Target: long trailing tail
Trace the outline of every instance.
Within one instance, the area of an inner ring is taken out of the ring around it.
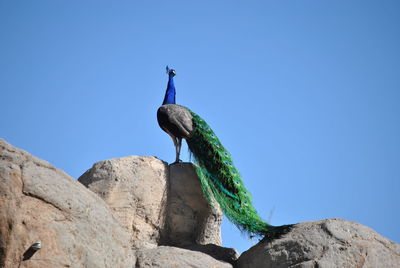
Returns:
[[[251,196],[245,187],[238,171],[234,166],[229,152],[223,147],[218,138],[204,120],[196,114],[188,109],[193,117],[193,131],[190,138],[187,140],[188,146],[196,161],[197,165],[195,165],[196,172],[200,179],[203,191],[206,197],[211,204],[215,201],[217,201],[225,214],[241,231],[250,235],[250,237],[263,235],[273,238],[282,230],[282,227],[276,227],[264,222],[255,209],[252,204]]]

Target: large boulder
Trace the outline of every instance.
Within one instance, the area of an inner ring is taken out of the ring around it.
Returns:
[[[201,186],[200,181],[194,169],[193,164],[189,163],[179,163],[170,165],[169,174],[168,201],[167,210],[166,227],[165,244],[184,247],[196,244],[201,245],[211,244],[218,245],[222,244],[220,229],[222,221],[223,214],[217,203],[210,206],[208,202],[205,198]]]
[[[341,219],[330,219],[321,221],[305,222],[294,225],[290,231],[278,239],[271,241],[264,239],[256,245],[245,252],[239,258],[237,267],[243,268],[248,267],[267,267],[282,268],[286,267],[301,268],[307,268],[320,267],[324,268],[345,267],[354,267],[373,268],[380,267],[391,268],[396,268],[400,267],[400,245],[393,242],[380,235],[371,229],[360,224]]]
[[[164,162],[154,157],[127,156],[98,162],[77,180],[83,184],[102,198],[112,209],[130,235],[130,241],[134,248],[153,248],[159,245],[188,246],[195,244],[221,244],[220,227],[222,219],[222,213],[218,208],[210,207],[202,192],[199,180],[191,163],[180,163],[169,166]]]
[[[127,157],[105,160],[94,164],[93,167],[83,174],[78,180],[92,191],[96,193],[107,203],[119,220],[129,234],[129,239],[133,248],[155,248],[159,243],[164,226],[167,198],[167,187],[168,165],[164,162],[154,157],[127,156]]]
[[[136,252],[136,257],[137,259],[135,268],[148,268],[152,267],[173,268],[185,268],[189,267],[196,268],[230,268],[233,266],[228,263],[216,260],[208,255],[197,251],[193,251],[179,248],[175,247],[162,246],[152,249],[141,249]]]
[[[0,267],[133,267],[135,260],[132,254],[129,242],[126,238],[128,235],[102,199],[62,171],[54,167],[47,162],[32,156],[26,152],[16,148],[0,139]],[[41,242],[41,249],[30,247],[37,242]]]

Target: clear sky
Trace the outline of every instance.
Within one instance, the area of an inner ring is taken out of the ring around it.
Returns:
[[[48,161],[77,179],[97,161],[129,155],[152,155],[169,162],[174,161],[175,151],[170,137],[157,126],[156,111],[163,99],[167,81],[165,64],[176,69],[177,102],[190,108],[204,118],[212,127],[226,148],[230,151],[247,187],[253,196],[255,206],[263,217],[276,225],[338,217],[362,223],[395,241],[400,242],[400,1],[339,0],[221,1],[70,1],[38,0],[34,1],[0,0],[0,136],[12,144]],[[254,243],[242,236],[236,228],[225,221],[223,225],[224,246],[245,250]],[[188,161],[188,154],[184,152],[183,159]]]

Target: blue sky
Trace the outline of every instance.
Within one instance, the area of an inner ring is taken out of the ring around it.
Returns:
[[[200,1],[8,1],[0,0],[0,97],[1,103],[0,136],[12,144],[48,161],[77,179],[96,161],[129,155],[153,155],[169,162],[174,161],[174,148],[169,136],[159,129],[156,119],[156,111],[162,101],[167,81],[165,64],[176,69],[177,102],[191,108],[210,124],[226,148],[230,151],[260,214],[276,225],[338,217],[362,223],[395,241],[400,242],[400,193],[400,1]],[[224,221],[223,228],[224,245],[243,251],[255,243],[242,236],[234,226]],[[182,159],[189,159],[185,152]]]

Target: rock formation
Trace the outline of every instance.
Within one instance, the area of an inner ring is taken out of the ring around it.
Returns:
[[[210,207],[202,195],[200,185],[191,164],[185,163],[170,165],[156,158],[131,156],[98,162],[77,181],[48,163],[12,146],[0,139],[0,267],[136,267],[345,267],[400,267],[400,245],[386,239],[367,227],[349,221],[334,219],[296,224],[288,233],[273,241],[263,240],[240,256],[233,249],[221,247],[220,228],[222,214],[216,206]]]
[[[217,207],[210,207],[203,195],[201,188],[200,182],[191,163],[171,164],[169,171],[169,181],[167,207],[166,227],[166,232],[164,244],[172,245],[182,247],[194,245],[205,245],[207,244],[222,245],[220,227],[223,215],[221,210]]]
[[[159,243],[164,223],[167,195],[167,172],[168,168],[167,164],[153,157],[139,157],[131,156],[118,159],[112,159],[98,162],[77,180],[97,194],[106,202],[127,232],[130,234],[129,241],[133,248],[142,248],[140,247],[152,248],[156,247]]]
[[[133,267],[134,260],[126,231],[122,227],[105,202],[94,193],[60,170],[56,169],[47,162],[39,159],[0,140],[0,267],[10,268],[21,267]],[[41,249],[36,252],[29,253],[30,246],[39,241],[42,245]]]
[[[221,247],[220,231],[221,213],[218,209],[208,207],[206,200],[202,196],[198,181],[193,178],[194,173],[191,164],[179,164],[169,168],[166,163],[153,157],[127,157],[103,161],[96,164],[81,177],[79,182],[46,162],[8,144],[4,140],[0,140],[0,267],[139,267],[214,267],[233,267],[228,262],[234,262],[238,257],[235,250]],[[42,247],[35,251],[31,246],[39,241]],[[169,169],[177,178],[170,180]],[[187,249],[173,247],[167,245],[178,245]],[[187,194],[193,195],[191,200]]]
[[[212,244],[221,245],[220,226],[222,219],[222,212],[218,209],[210,208],[202,195],[200,183],[191,164],[185,163],[174,164],[168,167],[167,163],[153,157],[128,156],[121,158],[106,160],[97,163],[77,180],[104,199],[120,220],[122,224],[131,235],[131,243],[134,248],[152,248],[159,245],[188,246],[195,244]]]
[[[193,251],[175,247],[162,246],[152,249],[141,249],[136,252],[137,259],[135,268],[138,267],[142,268],[158,267],[175,268],[173,267],[184,268],[190,267],[207,268],[232,268],[231,264],[219,261],[218,261],[210,256],[197,251]]]
[[[388,267],[400,267],[400,245],[393,242],[385,238],[369,228],[360,224],[341,219],[330,219],[318,221],[308,222],[296,224],[290,232],[280,238],[273,241],[263,240],[253,247],[241,255],[238,261],[238,267],[271,267],[278,268],[291,267],[295,268],[334,267],[361,267],[365,268]]]

